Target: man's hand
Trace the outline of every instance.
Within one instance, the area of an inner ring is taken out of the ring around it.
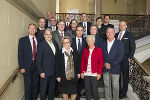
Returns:
[[[99,74],[97,74],[97,79],[98,81],[101,77],[101,75]]]
[[[77,74],[78,80],[80,78],[80,74]]]
[[[45,78],[45,73],[42,73],[40,74],[41,78]]]
[[[57,79],[57,80],[60,84],[61,79],[59,76]]]
[[[110,64],[109,63],[105,63],[104,65],[106,69],[111,69]]]
[[[25,73],[25,69],[21,69],[20,71],[23,75]]]
[[[84,73],[81,73],[81,77],[83,80],[84,76]]]
[[[128,62],[130,62],[130,60],[132,59],[128,58]]]

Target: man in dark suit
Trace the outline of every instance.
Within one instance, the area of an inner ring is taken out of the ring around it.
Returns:
[[[51,26],[49,27],[53,32],[57,30],[56,21],[56,20],[53,16],[50,20],[50,22]]]
[[[102,17],[97,17],[96,21],[97,31],[97,35],[101,37],[102,37],[102,34],[104,34],[103,31],[101,24],[102,26],[102,20],[103,22]]]
[[[82,22],[79,23],[80,26],[81,24],[84,28],[84,32],[83,37],[86,38],[88,34],[89,36],[90,34],[90,26],[93,24],[91,22],[87,22],[87,15],[88,14],[84,13],[82,15]]]
[[[123,60],[124,54],[124,47],[123,43],[119,40],[115,39],[114,34],[115,36],[115,33],[114,28],[107,28],[106,33],[108,39],[105,41],[104,42],[102,46],[103,53],[104,59],[103,76],[104,83],[105,95],[106,100],[119,100],[119,78],[121,70],[121,61]],[[113,93],[113,98],[112,96]]]
[[[72,45],[71,46],[73,49],[74,50],[78,51],[80,59],[81,62],[81,58],[83,50],[85,49],[87,45],[86,40],[86,39],[82,37],[84,30],[83,32],[84,28],[82,25],[78,25],[76,29],[76,37],[72,39]],[[84,80],[80,78],[78,82],[78,91],[77,95],[76,100],[80,100],[80,96],[81,96],[80,92],[85,88],[84,84]]]
[[[60,20],[57,25],[58,29],[58,30],[53,32],[53,37],[54,41],[58,44],[59,49],[62,49],[62,45],[61,41],[64,36],[70,36],[68,33],[64,32],[65,24],[65,22],[61,20]]]
[[[97,26],[96,25],[92,25],[90,28],[90,32],[92,36],[93,34],[95,38],[95,45],[100,48],[101,48],[102,40],[100,36],[96,35],[97,33]]]
[[[104,18],[104,23],[101,25],[102,29],[102,34],[103,40],[107,40],[106,31],[108,27],[113,28],[114,28],[114,25],[110,24],[109,25],[110,17],[109,15],[105,15]]]
[[[44,40],[44,36],[45,24],[45,18],[44,17],[40,17],[38,21],[39,27],[37,28],[37,32],[35,33],[36,39],[37,37],[40,41]]]
[[[71,28],[70,23],[71,19],[70,18],[70,14],[66,14],[65,19],[65,27],[64,31],[66,32],[67,30]]]
[[[46,18],[46,23],[45,28],[49,28],[51,26],[50,21],[50,20],[52,17],[53,16],[51,11],[47,11],[46,14],[47,20]]]
[[[40,75],[40,85],[41,89],[40,94],[40,99],[42,100],[46,100],[46,93],[47,93],[46,91],[48,90],[48,100],[54,100],[55,88],[56,77],[55,76],[55,54],[57,50],[57,46],[52,40],[52,31],[50,29],[46,29],[44,33],[45,40],[44,40],[38,44],[37,55],[37,65],[38,71]]]
[[[116,37],[115,35],[116,39],[117,39],[123,42],[124,46],[125,53],[124,54],[124,58],[122,62],[121,63],[121,69],[123,81],[122,84],[123,82],[123,86],[121,86],[121,78],[120,81],[120,99],[121,99],[126,97],[127,90],[128,90],[129,74],[129,63],[130,59],[132,59],[134,55],[136,47],[135,42],[135,41],[134,37],[132,33],[127,31],[127,29],[126,31],[127,25],[125,21],[121,21],[119,25],[120,32],[116,33]]]
[[[34,24],[29,24],[28,29],[28,31],[29,35],[22,38],[20,38],[18,48],[18,59],[20,72],[23,74],[24,78],[25,97],[25,100],[37,100],[38,86],[39,77],[36,64],[35,61],[36,63],[36,48],[38,43],[38,39],[35,37],[36,29],[36,25]]]

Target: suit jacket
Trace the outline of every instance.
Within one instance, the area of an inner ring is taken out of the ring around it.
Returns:
[[[71,25],[69,23],[68,28],[67,30],[66,22],[65,25],[64,31],[66,32],[68,29],[71,29]]]
[[[102,30],[101,33],[101,34],[103,41],[107,40],[106,31],[106,30],[108,27],[113,28],[114,28],[114,25],[110,24],[104,25],[103,23],[101,26],[102,29],[100,30]]]
[[[92,24],[91,22],[87,22],[87,35],[90,35],[90,28]],[[83,26],[83,22],[81,22],[78,24]]]
[[[54,31],[53,34],[53,39],[57,44],[59,49],[62,49],[62,45],[61,41],[62,39],[58,30],[56,31]],[[70,38],[70,35],[68,33],[64,32],[64,36],[69,36]]]
[[[130,58],[132,59],[134,55],[136,47],[134,36],[131,32],[126,31],[124,35],[121,40],[124,44],[124,58],[127,58],[125,59]],[[116,40],[118,38],[119,32],[115,34]]]
[[[36,62],[39,74],[44,73],[45,73],[46,76],[50,76],[55,75],[55,56],[51,48],[47,42],[48,41],[45,40],[41,41],[38,45],[36,59],[37,57]],[[54,44],[54,45],[57,52],[57,46],[55,42],[52,43]]]
[[[101,48],[102,42],[102,40],[100,36],[95,36],[95,45],[100,48]]]
[[[46,21],[45,28],[49,28],[48,25],[49,20],[47,18]]]
[[[87,47],[87,43],[85,38],[82,37],[82,48],[80,52],[78,52],[79,54],[80,60],[82,55],[83,50]],[[76,37],[72,39],[72,43],[71,46],[73,49],[74,50],[78,51],[77,48],[78,43],[77,45],[76,43]]]
[[[25,69],[26,71],[27,74],[30,70],[30,69],[32,62],[33,55],[32,51],[32,47],[30,41],[29,36],[24,36],[26,37],[23,37],[19,39],[18,50],[18,57],[19,69]],[[38,38],[37,40],[37,44],[39,42]]]
[[[106,69],[104,66],[103,68],[103,72],[109,72],[113,74],[120,74],[121,66],[120,64],[123,59],[124,53],[124,47],[123,43],[119,40],[115,40],[111,48],[109,53],[108,54],[107,45],[107,41],[104,41],[102,47],[104,59],[104,64],[107,63],[109,63],[111,67],[111,69]]]
[[[44,29],[42,33],[41,30],[38,28],[37,27],[37,32],[35,33],[36,39],[37,37],[40,41],[44,40]]]
[[[64,53],[62,53],[62,49],[60,49],[56,54],[55,58],[56,56],[56,63],[55,61],[56,65],[55,63],[56,67],[55,65],[56,69],[56,77],[61,77],[63,79],[66,77],[65,72],[65,64]],[[77,74],[80,74],[79,60],[79,56],[77,51],[75,50],[73,50],[73,54],[72,52],[74,63],[74,68],[75,74],[77,77]]]
[[[72,38],[76,37],[76,34],[74,30],[70,29],[69,29],[65,32],[71,35],[69,36]]]

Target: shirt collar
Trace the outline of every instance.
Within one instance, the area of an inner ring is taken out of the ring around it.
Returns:
[[[51,44],[52,43],[52,39],[51,42],[47,40],[45,40],[49,43],[47,44]]]
[[[63,46],[62,51],[63,54],[66,50],[67,53],[67,51]],[[73,50],[70,46],[70,50],[73,51]]]
[[[46,28],[43,28],[39,27],[40,30],[44,30]]]
[[[120,33],[124,34],[125,32],[126,31],[121,32],[120,30]]]
[[[108,43],[113,43],[115,41],[115,37],[114,40],[113,40],[110,42],[107,38],[107,41]]]
[[[63,33],[64,35],[64,30],[62,33],[60,30],[58,30],[60,34]]]
[[[33,38],[30,34],[29,37],[31,40]],[[36,38],[35,35],[34,38]]]

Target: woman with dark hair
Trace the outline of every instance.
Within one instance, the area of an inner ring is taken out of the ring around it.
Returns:
[[[79,56],[77,51],[72,49],[70,46],[71,46],[71,42],[72,42],[71,38],[67,36],[65,36],[62,40],[63,48],[59,50],[56,54],[56,77],[59,84],[58,85],[58,91],[63,94],[62,95],[64,100],[68,100],[68,94],[72,95],[71,96],[71,100],[75,100],[77,93],[77,86],[78,78],[80,78],[80,77]]]

